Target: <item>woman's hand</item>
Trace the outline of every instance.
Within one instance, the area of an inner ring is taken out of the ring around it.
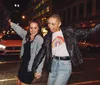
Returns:
[[[41,77],[41,73],[36,72],[34,75],[36,79],[39,79]]]
[[[8,20],[8,21],[10,25],[12,24],[11,19]]]

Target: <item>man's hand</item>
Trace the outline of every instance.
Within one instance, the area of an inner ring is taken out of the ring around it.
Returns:
[[[36,72],[34,75],[36,79],[39,79],[41,77],[41,73]]]

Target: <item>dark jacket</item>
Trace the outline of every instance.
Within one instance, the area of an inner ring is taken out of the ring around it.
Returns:
[[[77,29],[73,29],[70,27],[66,27],[68,28],[61,28],[65,41],[66,44],[66,48],[68,49],[68,52],[70,56],[71,62],[72,62],[74,66],[76,66],[82,63],[83,63],[82,55],[81,54],[79,49],[77,40],[84,39],[82,38],[87,38],[90,34],[95,32],[97,30],[94,28],[93,28],[90,30]],[[42,60],[45,55],[46,57],[46,63],[48,67],[48,70],[51,71],[51,67],[52,57],[52,49],[51,45],[52,39],[52,33],[51,32],[47,32],[49,33],[45,36],[44,41],[44,43],[41,50],[40,51],[35,59],[34,66],[37,68],[40,63]],[[96,29],[98,30],[98,28]],[[100,28],[100,25],[99,26]]]

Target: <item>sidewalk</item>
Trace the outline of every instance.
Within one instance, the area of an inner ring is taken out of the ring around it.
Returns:
[[[73,72],[70,78],[68,85],[100,85],[100,71],[95,71],[91,72],[87,71],[89,72]],[[41,78],[37,80],[37,79],[33,81],[33,84],[31,85],[47,85],[47,81],[48,75],[46,72],[44,72]]]
[[[70,84],[67,85],[100,85],[100,80],[96,80],[94,81],[90,81],[82,82]]]
[[[70,78],[69,83],[69,85],[100,85],[100,71],[92,71],[94,72],[87,71],[87,72],[73,73]]]

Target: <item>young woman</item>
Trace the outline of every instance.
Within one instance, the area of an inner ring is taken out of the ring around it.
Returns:
[[[32,67],[34,60],[34,59],[38,53],[41,48],[42,42],[43,44],[43,39],[40,33],[40,26],[37,20],[33,20],[29,22],[29,27],[28,31],[25,30],[16,24],[12,22],[10,21],[12,20],[9,20],[11,28],[15,30],[18,35],[23,39],[22,43],[20,56],[21,60],[22,60],[21,65],[18,71],[18,74],[17,85],[30,85],[35,77],[34,77],[34,73],[32,68],[34,67]],[[36,74],[35,76],[38,78],[42,77],[41,76],[43,64],[44,60],[40,65],[38,69],[37,69],[35,74]]]

